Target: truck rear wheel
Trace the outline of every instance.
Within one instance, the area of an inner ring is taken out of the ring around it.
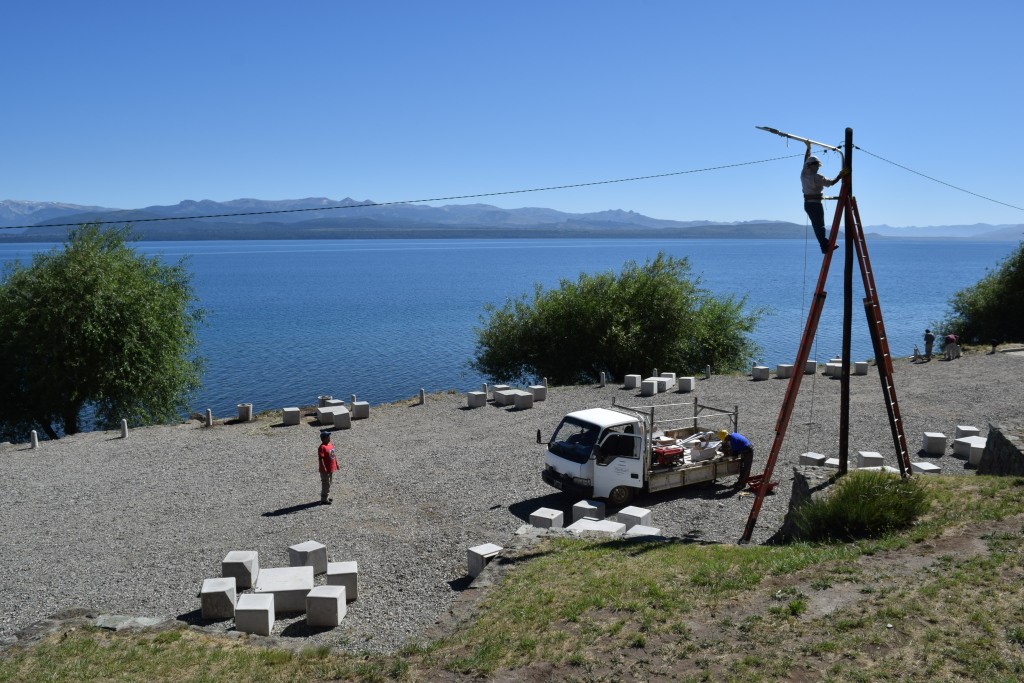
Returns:
[[[633,499],[635,494],[635,489],[631,487],[620,486],[615,488],[609,493],[608,500],[609,503],[614,506],[620,507],[628,505]]]

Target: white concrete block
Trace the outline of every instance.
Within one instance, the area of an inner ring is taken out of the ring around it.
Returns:
[[[289,563],[291,567],[296,567],[309,566],[314,568],[314,574],[322,574],[327,572],[327,549],[325,545],[310,539],[309,541],[288,547]]]
[[[842,357],[833,357],[829,359],[829,362],[832,363],[841,364],[842,362]]]
[[[627,537],[661,536],[661,529],[638,524],[627,529],[624,535]]]
[[[343,406],[327,406],[318,408],[317,409],[316,413],[318,421],[323,425],[334,426],[334,415],[339,411],[343,411],[347,412],[347,408]]]
[[[979,465],[985,450],[986,444],[984,443],[976,442],[971,445],[969,453],[968,462],[970,465],[977,466]],[[980,437],[972,437],[975,438],[982,438]]]
[[[805,362],[804,374],[815,374],[817,371],[817,364],[815,360],[809,360]]]
[[[946,448],[946,438],[943,433],[933,432],[924,432],[923,437],[923,443],[922,447],[925,453],[936,455],[944,455]]]
[[[670,386],[668,378],[658,375],[653,375],[646,378],[642,381],[650,381],[655,383],[657,393],[662,393],[668,390]]]
[[[470,408],[482,407],[486,405],[486,393],[479,391],[471,391],[467,393],[467,406]]]
[[[929,462],[911,462],[912,472],[924,474],[937,474],[941,473],[941,469],[939,466]]]
[[[324,407],[346,407],[345,401],[339,399],[335,399],[331,398],[324,401]]]
[[[842,378],[842,367],[841,363],[830,362],[825,365],[825,375],[831,377],[838,378]]]
[[[695,389],[695,377],[683,377],[678,380],[679,387],[679,391],[683,393],[692,393]]]
[[[499,384],[494,384],[491,389],[491,395],[492,399],[496,400],[495,394],[500,391],[505,391],[511,388],[509,385]]]
[[[563,513],[558,510],[542,507],[531,513],[529,520],[531,525],[538,528],[563,528]]]
[[[639,374],[626,374],[624,380],[624,389],[636,389],[640,387],[641,377]]]
[[[659,391],[658,386],[658,382],[652,379],[644,379],[641,383],[641,396],[647,397],[656,395]]]
[[[859,361],[854,363],[854,375],[867,375],[869,370],[870,364],[866,361]]]
[[[649,526],[651,522],[652,514],[651,510],[633,506],[627,506],[619,511],[616,516],[616,521],[626,525],[627,530],[637,525],[642,525]]]
[[[248,422],[253,420],[253,404],[248,403],[237,404],[238,416],[238,421],[243,422]]]
[[[532,409],[534,402],[534,396],[532,393],[525,391],[520,391],[514,395],[514,406],[517,410]]]
[[[260,571],[254,590],[255,594],[273,594],[275,611],[280,612],[301,612],[305,610],[305,595],[314,587],[314,568],[310,565],[300,567],[274,568],[265,568]]]
[[[282,409],[282,421],[285,426],[292,426],[300,424],[300,409],[297,407],[287,407]]]
[[[591,500],[581,500],[573,506],[573,522],[586,518],[595,519],[605,519],[606,507],[604,502]]]
[[[577,535],[589,532],[611,536],[622,536],[626,531],[626,526],[621,523],[608,520],[600,520],[585,518],[576,521],[565,529]]]
[[[351,412],[346,408],[340,407],[334,409],[333,420],[333,424],[336,429],[351,429]]]
[[[534,397],[534,401],[539,402],[546,400],[547,388],[545,385],[532,385],[527,388]]]
[[[799,458],[799,465],[804,466],[816,466],[820,467],[825,466],[826,459],[827,459],[825,455],[813,452],[807,452],[801,454]]]
[[[877,452],[858,451],[855,460],[857,468],[878,467],[882,467],[884,464],[883,456]]]
[[[467,554],[468,572],[469,576],[474,577],[478,576],[489,562],[500,553],[503,548],[492,543],[488,543],[477,546],[468,549]]]
[[[358,596],[358,563],[355,561],[345,561],[343,562],[329,562],[328,567],[326,581],[328,585],[344,586],[346,590],[346,599],[350,602],[356,600]]]
[[[235,578],[238,589],[245,589],[250,588],[254,585],[259,573],[259,560],[257,551],[229,551],[222,561],[222,576]]]
[[[350,410],[352,419],[368,419],[370,414],[370,409],[369,402],[365,401],[353,401],[350,405]]]
[[[677,380],[676,373],[672,372],[662,372],[659,376],[668,380],[668,389],[670,389],[676,385]]]
[[[972,426],[958,425],[955,429],[955,439],[974,436],[980,436],[980,432],[979,428]]]
[[[983,451],[987,438],[979,436],[967,436],[955,439],[953,445],[954,454],[964,457],[970,457],[972,448],[977,447]]]
[[[266,636],[270,635],[276,618],[275,609],[275,598],[273,594],[244,594],[238,597],[235,612],[236,629],[243,632]]]
[[[776,368],[776,378],[791,378],[793,375],[793,364],[778,364]]]
[[[824,467],[834,469],[839,469],[840,463],[839,458],[829,458],[825,460]]]
[[[236,582],[234,576],[233,577],[219,578],[204,579],[201,589],[201,613],[203,619],[225,619],[234,617],[236,601]]]
[[[761,381],[769,379],[770,373],[770,369],[766,366],[753,366],[752,371],[752,376],[755,381]]]
[[[306,596],[307,625],[311,626],[332,627],[339,626],[347,611],[346,588],[340,585],[325,585],[314,587]]]
[[[504,406],[513,405],[514,403],[516,390],[512,389],[498,389],[496,386],[493,395],[493,401],[495,405]]]

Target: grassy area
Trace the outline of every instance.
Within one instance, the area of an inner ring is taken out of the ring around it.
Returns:
[[[671,676],[692,680],[1017,681],[1024,676],[1024,479],[981,477],[920,478],[931,508],[912,528],[877,539],[841,544],[800,544],[784,547],[734,546],[655,542],[550,540],[515,558],[506,578],[485,599],[474,617],[448,637],[389,656],[336,654],[321,648],[296,653],[252,646],[247,639],[217,638],[185,629],[129,635],[84,628],[53,636],[31,649],[8,651],[0,660],[0,681],[157,681],[426,680],[484,677],[510,668],[553,680],[608,680]]]

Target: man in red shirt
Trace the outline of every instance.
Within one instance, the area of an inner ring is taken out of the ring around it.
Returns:
[[[333,500],[329,495],[333,477],[333,473],[338,469],[334,446],[331,442],[331,433],[327,431],[320,432],[321,440],[321,444],[318,450],[319,471],[321,480],[321,503],[327,505],[332,504]]]

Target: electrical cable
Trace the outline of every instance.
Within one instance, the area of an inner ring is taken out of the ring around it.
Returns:
[[[793,158],[799,154],[697,169],[617,179],[524,189],[492,192],[400,201],[377,202],[327,207],[317,207],[200,215],[101,221],[93,222],[100,225],[219,218],[321,211],[375,207],[468,199],[577,188],[654,179],[726,169]],[[79,223],[49,223],[41,225],[27,225],[0,227],[7,230],[14,229],[52,227],[76,227]]]
[[[994,203],[1011,208],[1024,211],[1024,208],[994,199],[965,189],[930,176],[875,154],[854,144],[854,148],[880,160],[907,171],[951,188]]]

